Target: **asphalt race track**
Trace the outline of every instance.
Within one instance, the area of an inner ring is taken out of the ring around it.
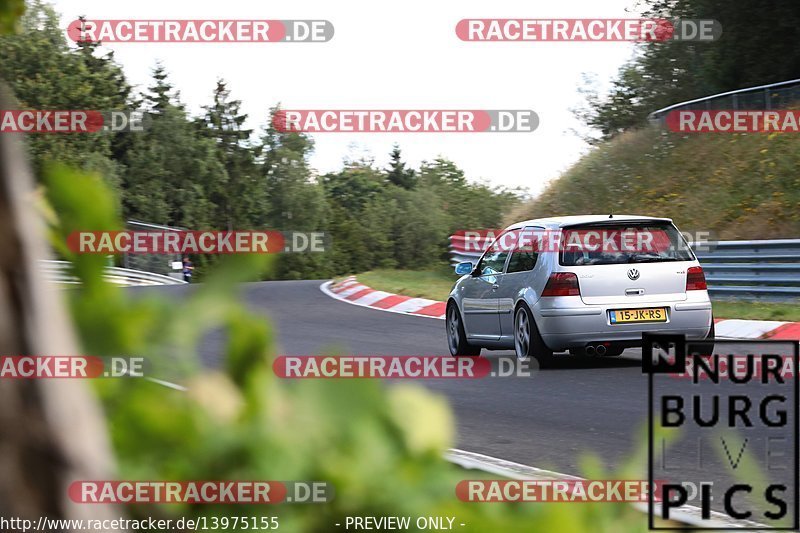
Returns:
[[[458,448],[567,474],[580,475],[580,458],[586,454],[594,454],[607,466],[611,475],[645,441],[647,416],[647,376],[641,371],[641,350],[631,348],[620,357],[583,359],[564,355],[552,368],[535,371],[532,375],[458,380],[425,380],[423,385],[448,397],[455,412],[458,426]],[[250,283],[241,287],[244,300],[252,310],[270,317],[277,333],[277,353],[283,355],[345,354],[380,355],[448,355],[443,320],[390,313],[348,304],[331,298],[320,290],[321,280]],[[675,479],[696,479],[696,450],[687,445],[671,451]],[[217,365],[224,340],[221,333],[211,333],[200,350],[205,365]],[[186,285],[133,289],[166,292],[177,296],[192,288]],[[514,359],[514,352],[484,351],[483,355],[497,365],[500,358]],[[755,441],[748,450],[763,458],[765,454]],[[732,453],[737,453],[741,445],[732,443]],[[646,471],[642,470],[640,479],[646,479]],[[715,498],[714,508],[719,508],[719,500]],[[709,481],[727,479],[710,477]]]

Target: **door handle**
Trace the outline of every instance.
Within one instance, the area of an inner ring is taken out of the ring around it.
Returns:
[[[493,283],[492,288],[493,291],[498,289],[499,287],[499,285],[498,284],[494,284]]]

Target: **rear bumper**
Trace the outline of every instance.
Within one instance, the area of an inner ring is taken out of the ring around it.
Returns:
[[[706,338],[710,330],[712,322],[712,308],[707,296],[697,294],[690,300],[679,302],[657,303],[652,302],[638,305],[587,305],[582,303],[579,297],[568,297],[540,300],[532,308],[541,335],[546,345],[551,349],[557,351],[582,347],[589,343],[609,341],[613,342],[634,343],[640,341],[643,333],[683,334],[689,339],[697,340]],[[608,310],[624,308],[629,309],[649,307],[667,307],[667,321],[629,324],[610,324]]]

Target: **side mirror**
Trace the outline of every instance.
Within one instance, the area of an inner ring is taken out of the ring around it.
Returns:
[[[466,261],[468,262],[462,262],[458,263],[455,267],[455,273],[459,275],[463,275],[470,274],[474,270],[474,266],[472,262]]]

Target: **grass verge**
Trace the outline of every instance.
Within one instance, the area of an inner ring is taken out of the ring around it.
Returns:
[[[458,278],[450,267],[442,267],[428,270],[410,270],[378,269],[362,273],[357,275],[358,281],[372,288],[406,296],[427,298],[439,301],[445,301],[455,282]]]
[[[515,208],[506,218],[506,223],[546,216],[585,214],[627,213],[671,217],[683,231],[711,231],[715,239],[760,239],[793,238],[800,234],[800,176],[797,171],[800,160],[800,138],[787,134],[684,135],[667,132],[656,127],[647,127],[640,130],[627,132],[592,149],[534,199]]]
[[[749,302],[739,301],[715,301],[713,304],[715,318],[731,318],[757,320],[774,320],[800,322],[800,305],[794,304]]]
[[[458,278],[448,266],[429,270],[411,270],[379,269],[358,274],[357,279],[362,283],[372,288],[398,294],[444,301]],[[800,321],[800,304],[764,303],[726,300],[713,302],[715,318],[761,320]]]

